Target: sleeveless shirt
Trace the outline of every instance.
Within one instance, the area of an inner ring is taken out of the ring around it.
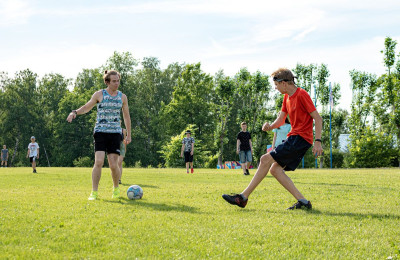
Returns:
[[[107,91],[104,88],[102,91],[103,97],[102,101],[97,104],[97,116],[96,123],[94,128],[94,132],[109,133],[122,133],[121,122],[120,114],[123,102],[122,101],[122,92],[118,91],[117,95],[113,96],[109,95]]]

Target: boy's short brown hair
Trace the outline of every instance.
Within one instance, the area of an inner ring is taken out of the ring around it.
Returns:
[[[294,79],[297,78],[289,69],[285,68],[279,68],[279,69],[272,73],[271,76],[272,76],[274,81],[280,82],[284,81],[289,83],[287,84],[295,84]]]
[[[247,123],[246,122],[242,122],[241,125],[247,125]]]
[[[120,78],[119,79],[121,78],[120,73],[114,70],[107,70],[105,71],[104,72],[103,79],[106,84],[110,82],[110,76],[112,75],[116,75]]]

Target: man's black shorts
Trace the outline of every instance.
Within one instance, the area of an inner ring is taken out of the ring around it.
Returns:
[[[283,143],[277,146],[274,150],[269,153],[277,163],[286,171],[294,171],[298,166],[307,151],[312,145],[309,143],[299,135],[294,135],[288,137]]]
[[[37,159],[36,156],[32,156],[34,157],[29,157],[30,162],[32,163],[34,160],[36,163]]]
[[[122,135],[119,133],[107,133],[97,132],[93,134],[94,138],[95,152],[99,151],[103,151],[107,153],[107,154],[111,154],[112,153],[120,155],[120,144],[122,140]]]
[[[189,162],[193,162],[193,154],[192,156],[190,151],[185,152],[187,151],[185,151],[184,154],[185,163]]]

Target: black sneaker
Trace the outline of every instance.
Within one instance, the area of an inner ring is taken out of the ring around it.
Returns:
[[[244,208],[247,204],[248,200],[244,200],[240,194],[233,194],[231,195],[223,194],[222,197],[224,199],[229,203],[233,205],[236,205],[242,208]]]
[[[122,184],[121,180],[119,180],[119,184]]]
[[[286,209],[288,210],[301,209],[305,209],[310,210],[312,209],[312,205],[310,201],[309,200],[307,204],[306,204],[300,201],[299,201],[292,206]]]
[[[33,173],[37,173],[37,171],[35,170],[33,170]]]
[[[248,168],[247,170],[246,168],[246,175],[250,175]]]

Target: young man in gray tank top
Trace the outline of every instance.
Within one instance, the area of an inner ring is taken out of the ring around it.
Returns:
[[[118,158],[120,154],[120,144],[122,140],[122,132],[120,116],[121,108],[127,133],[125,141],[128,145],[131,141],[131,122],[129,112],[128,101],[126,95],[117,90],[120,84],[120,74],[115,70],[105,71],[103,76],[104,82],[108,88],[95,92],[90,100],[85,105],[78,109],[71,112],[67,117],[67,121],[70,122],[78,115],[84,114],[88,112],[97,104],[97,118],[94,130],[95,148],[95,161],[92,173],[92,191],[88,199],[95,200],[98,198],[98,187],[101,175],[102,167],[104,163],[105,155],[107,152],[107,157],[111,171],[114,188],[112,194],[112,198],[120,198],[119,178],[121,173],[118,164]]]

